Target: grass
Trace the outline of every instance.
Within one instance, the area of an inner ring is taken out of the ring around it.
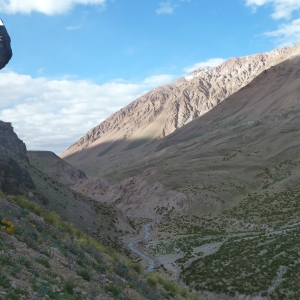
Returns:
[[[41,209],[38,205],[33,202],[28,200],[26,197],[22,196],[7,196],[7,198],[9,201],[13,201],[18,204],[21,208],[26,209],[31,212],[39,216],[41,215]]]

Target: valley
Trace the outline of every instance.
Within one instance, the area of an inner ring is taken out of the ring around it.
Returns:
[[[22,213],[24,209],[16,197],[21,195],[41,209],[40,214],[55,213],[59,218],[53,225],[60,234],[66,233],[62,222],[67,222],[82,230],[83,240],[78,236],[69,237],[84,253],[90,271],[96,279],[99,271],[93,261],[97,259],[91,240],[101,244],[102,266],[101,272],[110,280],[96,292],[107,299],[240,299],[299,299],[300,207],[300,45],[246,57],[230,59],[216,68],[201,68],[171,84],[159,87],[139,98],[91,130],[59,157],[50,151],[27,151],[24,143],[18,139],[7,124],[1,124],[10,130],[17,146],[1,142],[0,154],[3,170],[1,180],[3,214],[14,208],[13,221],[17,222],[18,209]],[[28,226],[32,218],[40,221],[45,231],[50,231],[43,218],[38,219],[32,211],[22,216],[21,221]],[[1,236],[2,241],[6,246],[13,237],[6,235],[6,227]],[[71,243],[68,236],[63,243],[65,249]],[[86,294],[77,299],[94,299]],[[88,288],[96,289],[96,283],[91,282]],[[0,139],[7,140],[0,130]],[[132,285],[135,289],[127,296]],[[118,292],[113,289],[113,285],[118,286]]]
[[[72,187],[79,193],[86,191],[91,198],[104,203],[111,203],[125,214],[132,222],[146,224],[151,220],[160,222],[151,226],[151,237],[139,245],[140,249],[156,258],[162,266],[157,270],[172,279],[184,283],[202,299],[297,299],[298,295],[298,257],[299,245],[297,238],[299,229],[298,194],[300,178],[299,161],[299,82],[299,46],[294,46],[284,58],[273,61],[274,65],[268,66],[258,75],[209,111],[162,138],[153,138],[130,149],[120,149],[118,140],[112,143],[108,152],[102,153],[100,148],[110,144],[100,138],[64,159],[84,170],[89,178],[78,182]],[[99,178],[105,178],[105,184],[99,184]],[[142,230],[140,225],[135,232]]]

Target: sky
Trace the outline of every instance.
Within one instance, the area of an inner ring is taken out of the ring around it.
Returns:
[[[198,67],[215,66],[232,57],[244,56],[272,50],[279,47],[289,46],[300,42],[300,0],[50,0],[0,0],[0,15],[12,39],[13,57],[7,67],[0,71],[0,120],[12,123],[15,131],[26,144],[29,150],[48,150],[60,154],[73,144],[88,131],[118,110],[153,88],[170,82],[189,73]]]

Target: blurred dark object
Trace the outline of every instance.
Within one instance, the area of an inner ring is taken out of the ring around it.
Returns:
[[[10,37],[6,29],[2,20],[0,18],[0,69],[4,68],[10,60],[12,56],[11,41]]]

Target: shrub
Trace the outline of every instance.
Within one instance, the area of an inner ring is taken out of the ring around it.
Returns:
[[[132,263],[131,262],[130,267],[138,273],[140,274],[142,271],[142,266],[138,263]]]
[[[150,280],[150,282],[154,282],[155,281],[161,284],[165,290],[171,292],[175,294],[176,293],[180,292],[180,290],[178,286],[173,282],[163,277],[159,274],[155,273],[157,274],[152,274],[147,278],[147,282],[148,282],[148,278],[152,278]]]
[[[2,286],[4,288],[8,288],[10,286],[10,282],[5,275],[6,274],[0,273],[0,286]]]
[[[39,258],[35,260],[37,261],[35,262],[37,262],[42,265],[46,267],[46,268],[50,268],[50,265],[48,260],[43,258]]]
[[[86,269],[81,269],[83,270],[80,270],[76,273],[84,279],[84,280],[89,281],[91,280],[92,276],[90,272]]]
[[[65,282],[64,287],[64,291],[69,294],[73,294],[73,289],[75,288],[75,284],[73,280],[69,279]]]
[[[83,242],[83,244],[86,243],[85,239],[84,239],[85,235],[83,231],[81,229],[77,228],[75,230],[75,234],[76,238],[80,240],[84,240]]]
[[[7,219],[2,218],[0,222],[1,227],[0,228],[2,231],[6,231],[8,233],[12,235],[13,233],[14,235],[14,224],[13,226],[12,222],[5,220]]]
[[[151,286],[153,287],[156,286],[157,282],[157,278],[156,276],[152,276],[154,275],[152,274],[148,276],[147,279],[147,283]]]
[[[19,294],[17,294],[13,291],[11,292],[10,292],[6,295],[6,299],[13,300],[19,300],[20,299],[18,295]]]
[[[11,270],[11,274],[15,276],[17,274],[21,271],[21,268],[17,266],[13,267]]]
[[[9,257],[2,255],[0,255],[0,266],[1,264],[4,265],[15,266],[14,260],[13,262]]]
[[[114,284],[108,284],[110,285],[106,285],[104,288],[105,291],[112,294],[112,295],[117,296],[120,294],[121,290],[122,289],[118,286]]]
[[[44,215],[44,217],[45,222],[46,222],[51,225],[53,225],[57,224],[57,223],[59,219],[59,217],[54,212],[50,212]]]
[[[73,225],[71,223],[62,221],[62,222],[59,223],[59,226],[70,234],[72,234],[70,235],[74,234],[75,229]]]
[[[34,213],[39,216],[41,215],[41,210],[39,206],[33,202],[29,201],[26,197],[19,195],[21,196],[8,196],[8,200],[12,200],[15,201],[18,205],[24,209],[26,209],[29,211]]]

